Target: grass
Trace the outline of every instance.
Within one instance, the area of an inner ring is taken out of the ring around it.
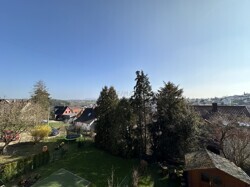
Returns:
[[[131,175],[132,168],[138,167],[139,162],[135,159],[125,159],[111,155],[104,151],[97,149],[93,144],[92,140],[86,139],[83,147],[79,148],[77,142],[65,142],[65,146],[68,150],[64,158],[51,163],[35,170],[33,173],[39,173],[41,176],[41,181],[62,168],[63,168],[91,182],[91,187],[107,186],[107,181],[110,177],[113,169],[114,173],[114,182],[119,183],[126,177],[130,177]],[[148,187],[152,186],[159,187],[163,186],[165,187],[170,186],[172,187],[179,186],[174,183],[169,181],[168,178],[163,178],[159,173],[159,168],[153,165],[148,168],[147,174],[141,177],[139,187]],[[27,154],[40,151],[43,145],[48,145],[49,150],[54,150],[54,147],[63,141],[62,137],[58,137],[54,139],[48,139],[49,142],[43,142],[39,144],[39,148],[35,146],[31,145],[28,147],[23,147],[23,145],[19,147]],[[17,180],[5,186],[12,186],[18,182]],[[52,187],[57,187],[57,183],[54,183],[49,186]],[[26,176],[32,175],[32,172]]]
[[[95,186],[106,186],[107,182],[107,179],[111,176],[112,168],[114,169],[115,177],[115,181],[121,181],[130,171],[133,166],[138,164],[137,160],[128,159],[124,159],[119,157],[113,156],[109,154],[94,147],[92,143],[87,141],[86,145],[81,148],[77,148],[77,143],[66,143],[66,146],[69,146],[69,151],[64,159],[59,160],[42,167],[33,172],[39,173],[42,177],[42,179],[47,177],[59,169],[63,168],[91,182]]]
[[[91,183],[88,181],[68,171],[64,169],[61,169],[55,172],[51,175],[43,180],[40,181],[36,183],[33,187],[59,187],[63,186],[80,187],[86,187],[90,185]]]
[[[61,121],[49,121],[49,126],[53,127],[54,128],[58,128],[70,125],[68,124],[67,124]]]
[[[180,183],[176,180],[177,181],[170,180],[167,176],[163,176],[161,170],[157,164],[151,164],[144,173],[143,175],[141,174],[139,174],[139,181],[138,186],[141,187],[179,187],[180,185]],[[128,181],[132,181],[132,178],[130,177],[126,180]]]
[[[144,187],[148,186],[157,187],[167,186],[172,187],[178,187],[181,185],[177,182],[179,181],[173,181],[169,180],[169,178],[165,176],[162,176],[161,170],[157,165],[153,164],[148,169],[147,175],[143,176],[141,181],[140,182],[140,187]]]
[[[152,175],[144,175],[146,176],[141,176],[139,183],[139,187],[154,187],[154,179],[150,176]]]
[[[51,127],[58,128],[60,127],[61,128],[60,133],[61,136],[52,137],[47,138],[42,142],[37,143],[35,144],[32,142],[24,142],[12,144],[7,147],[8,153],[5,155],[0,155],[0,164],[2,164],[8,162],[34,154],[36,154],[40,151],[41,151],[43,146],[46,145],[47,145],[49,149],[53,149],[57,143],[57,141],[61,139],[63,135],[64,137],[65,135],[65,131],[64,127],[70,125],[59,121],[52,121],[48,123]]]
[[[26,157],[37,153],[42,151],[43,146],[48,146],[48,149],[52,150],[53,149],[58,145],[57,141],[62,137],[56,137],[58,138],[49,139],[51,140],[47,139],[45,141],[34,144],[33,142],[23,142],[10,145],[7,147],[8,153],[4,155],[0,155],[0,164],[1,164],[12,161],[18,159]]]
[[[145,174],[139,173],[139,177],[138,186],[141,187],[163,187],[167,186],[172,187],[179,187],[180,185],[180,181],[177,180],[179,179],[174,180],[170,180],[167,176],[163,176],[161,169],[157,164],[152,164],[148,166],[147,170],[143,172]],[[131,185],[127,185],[132,183],[132,169],[130,173],[123,181],[121,187],[125,186],[129,186]]]

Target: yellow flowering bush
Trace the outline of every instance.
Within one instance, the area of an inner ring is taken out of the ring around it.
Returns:
[[[46,137],[48,137],[51,132],[51,127],[48,125],[39,125],[35,127],[34,128],[31,132],[31,134],[34,140],[34,142],[40,142],[42,140]]]

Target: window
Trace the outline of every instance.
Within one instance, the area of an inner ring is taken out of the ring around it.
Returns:
[[[209,183],[210,182],[209,175],[206,173],[201,173],[201,180],[202,182],[206,182]]]
[[[220,177],[214,177],[213,179],[213,183],[214,185],[220,187],[218,186],[222,186],[222,182]]]

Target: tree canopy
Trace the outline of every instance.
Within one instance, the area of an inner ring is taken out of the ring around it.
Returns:
[[[102,90],[99,97],[97,101],[97,117],[96,132],[97,134],[95,138],[96,142],[97,145],[107,150],[111,150],[112,140],[112,136],[114,120],[114,112],[116,107],[118,103],[118,96],[114,87],[107,88],[109,87],[105,86]]]
[[[1,136],[5,135],[5,131],[10,131],[13,137],[22,132],[32,128],[38,124],[40,124],[43,118],[43,110],[40,105],[33,103],[29,101],[12,101],[8,103],[1,103],[0,110],[0,133],[3,135]],[[5,141],[5,145],[1,148],[3,149],[13,140],[12,138],[7,138]]]
[[[46,120],[46,118],[49,114],[49,109],[51,101],[50,95],[47,90],[47,88],[44,82],[40,80],[34,86],[33,91],[31,97],[31,101],[35,103],[36,104],[40,105],[43,110],[42,112],[43,114],[43,116]]]
[[[148,76],[142,71],[136,71],[136,84],[134,88],[134,93],[131,98],[123,98],[119,99],[114,88],[105,86],[102,90],[97,101],[97,113],[98,117],[97,121],[95,142],[97,146],[101,147],[110,152],[116,155],[120,155],[124,157],[131,157],[133,156],[142,158],[153,152],[153,154],[157,160],[165,160],[169,158],[179,158],[183,159],[184,154],[189,151],[195,150],[198,146],[199,126],[200,122],[199,118],[193,110],[188,105],[182,95],[184,92],[171,82],[165,83],[163,87],[155,95],[152,90]]]
[[[187,104],[182,96],[183,90],[178,88],[179,87],[170,82],[164,83],[164,87],[160,88],[156,96],[157,105],[156,120],[154,124],[153,130],[151,131],[153,135],[155,152],[159,157],[164,158],[183,158],[184,154],[189,151],[196,148],[197,142],[199,119],[197,116]]]
[[[134,93],[132,97],[131,98],[131,103],[132,105],[137,118],[137,132],[139,151],[140,155],[142,155],[146,154],[147,150],[147,146],[149,138],[147,130],[148,130],[148,125],[151,121],[151,117],[150,115],[152,110],[152,106],[153,94],[149,79],[147,75],[145,75],[143,71],[136,71],[136,84],[134,88]]]
[[[50,95],[47,90],[46,86],[44,82],[40,80],[40,81],[37,82],[34,86],[33,91],[31,97],[31,101],[35,103],[40,105],[45,111],[48,111],[48,109],[50,106]]]

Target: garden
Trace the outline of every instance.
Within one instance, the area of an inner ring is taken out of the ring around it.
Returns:
[[[91,186],[109,186],[107,181],[110,181],[112,175],[112,183],[121,186],[126,186],[132,181],[131,177],[133,173],[133,168],[140,168],[140,162],[136,159],[126,159],[111,155],[104,151],[97,149],[94,145],[94,141],[87,137],[74,141],[66,142],[63,136],[50,139],[50,138],[36,144],[30,142],[11,145],[9,146],[9,150],[15,150],[20,155],[9,155],[9,159],[12,161],[23,160],[21,166],[20,163],[14,164],[15,170],[14,169],[13,179],[9,173],[5,185],[8,186],[29,186],[29,184],[39,181],[38,182],[36,186],[39,186],[39,182],[63,169],[70,172],[79,177],[91,183]],[[145,169],[144,173],[137,176],[138,180],[139,186],[178,186],[176,182],[172,182],[166,177],[162,175],[160,168],[156,165],[150,165]],[[39,155],[44,154],[41,149],[45,146],[47,146],[49,157],[40,156],[36,156],[31,159],[30,155]],[[64,150],[64,154],[61,154],[57,148],[61,146]],[[30,161],[24,162],[25,158],[30,158]],[[17,166],[22,167],[26,169],[19,169]],[[7,172],[11,172],[11,168],[9,168]],[[52,182],[50,186],[57,186],[52,184]],[[28,164],[28,168],[24,166]],[[30,165],[27,163],[34,163]],[[13,165],[9,167],[13,167]]]

